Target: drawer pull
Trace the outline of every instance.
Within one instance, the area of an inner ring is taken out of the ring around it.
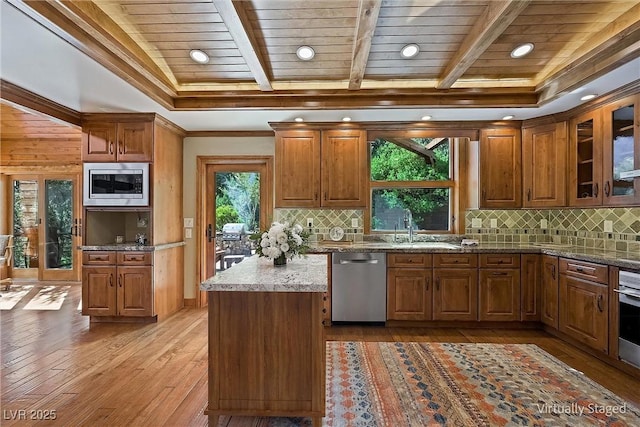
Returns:
[[[134,257],[129,257],[129,261],[143,261],[144,259],[144,257],[136,256]]]
[[[93,260],[98,261],[104,261],[108,260],[108,257],[102,256],[96,256],[92,257]]]
[[[497,276],[502,276],[507,275],[507,272],[492,272],[492,275]]]

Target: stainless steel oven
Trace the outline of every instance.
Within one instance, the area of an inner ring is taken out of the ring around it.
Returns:
[[[83,200],[85,206],[149,206],[149,163],[84,163]]]
[[[619,299],[619,336],[618,340],[619,348],[619,358],[640,368],[640,272],[625,271],[621,270],[619,274],[618,289],[614,290],[618,293]]]

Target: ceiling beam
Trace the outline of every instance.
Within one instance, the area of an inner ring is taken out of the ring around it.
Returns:
[[[474,25],[461,44],[456,54],[449,62],[436,87],[440,89],[449,89],[504,31],[529,4],[531,0],[502,0],[500,1],[490,1],[483,13],[476,21]]]
[[[432,165],[435,163],[435,157],[433,151],[425,148],[425,147],[409,138],[404,138],[384,137],[389,142],[391,142],[416,154],[424,158],[425,162]]]
[[[237,46],[256,82],[262,91],[273,91],[271,83],[266,71],[265,62],[259,53],[258,45],[245,9],[245,4],[248,2],[229,0],[212,0],[215,6],[230,34]]]
[[[376,27],[382,0],[359,0],[358,15],[354,40],[352,51],[352,57],[348,90],[356,90],[360,89],[367,65],[372,40]]]

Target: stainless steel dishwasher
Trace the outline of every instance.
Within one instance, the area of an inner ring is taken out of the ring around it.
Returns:
[[[331,298],[332,322],[386,322],[386,253],[359,253],[349,252],[332,254],[332,281]]]

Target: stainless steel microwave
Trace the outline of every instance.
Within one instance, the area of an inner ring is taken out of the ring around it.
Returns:
[[[84,206],[149,206],[149,163],[84,163],[83,200]]]

